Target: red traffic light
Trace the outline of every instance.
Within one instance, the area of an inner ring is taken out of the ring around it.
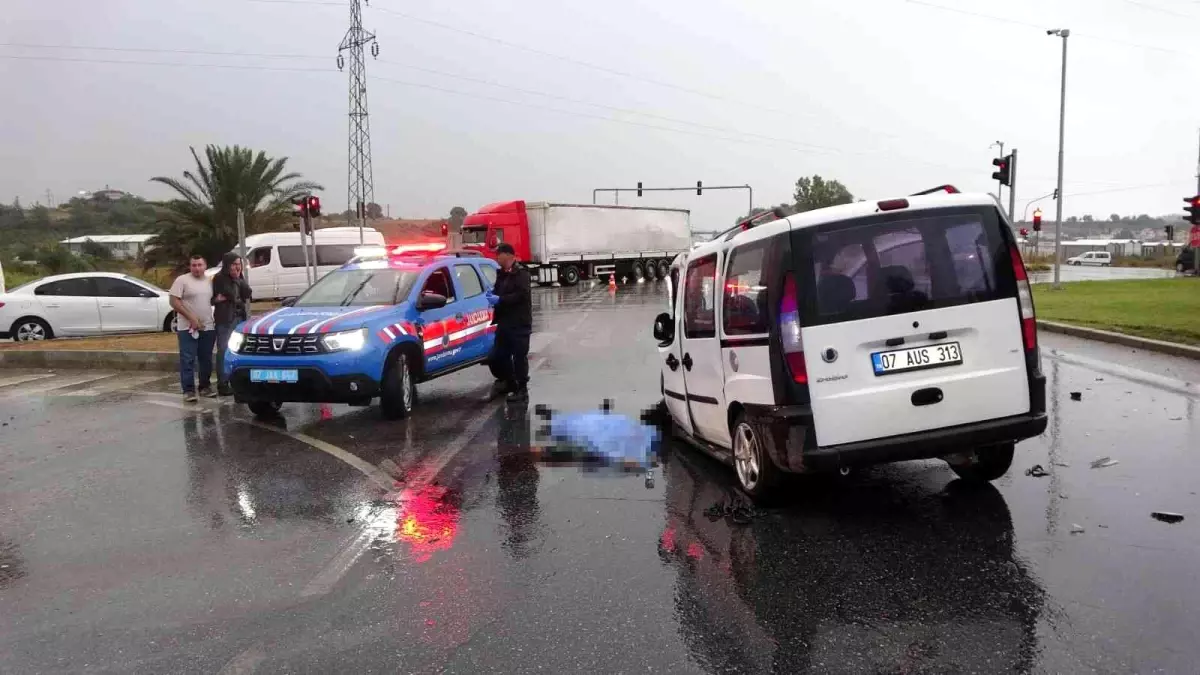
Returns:
[[[314,195],[309,195],[306,200],[306,206],[310,215],[315,217],[320,216],[321,212],[320,198]]]
[[[1029,230],[1026,228],[1021,228],[1019,231],[1020,235],[1024,237],[1024,236],[1028,236]]]
[[[1041,209],[1035,209],[1033,216],[1033,227],[1034,231],[1041,231],[1042,213]]]
[[[1184,209],[1188,216],[1184,219],[1194,225],[1200,224],[1200,195],[1196,196],[1183,198],[1187,205]]]

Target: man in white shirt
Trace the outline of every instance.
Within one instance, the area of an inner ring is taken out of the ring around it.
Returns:
[[[189,273],[176,278],[170,289],[170,303],[176,314],[175,325],[179,345],[180,365],[180,379],[185,401],[194,402],[198,400],[195,379],[196,362],[199,361],[199,395],[207,397],[216,396],[211,387],[214,348],[216,334],[212,310],[212,285],[205,275],[207,264],[202,255],[193,255],[189,262]]]

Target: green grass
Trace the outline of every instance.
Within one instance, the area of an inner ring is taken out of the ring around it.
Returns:
[[[1149,338],[1200,346],[1200,279],[1192,278],[1111,281],[1085,281],[1062,284],[1062,290],[1054,291],[1049,283],[1032,286],[1038,319],[1074,324]]]

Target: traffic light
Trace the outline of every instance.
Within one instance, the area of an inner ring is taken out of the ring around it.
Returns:
[[[1003,186],[1011,186],[1011,164],[1012,154],[1004,157],[993,159],[992,162],[994,166],[998,167],[997,171],[993,172],[992,179],[999,181]]]
[[[1185,197],[1184,200],[1187,204],[1184,210],[1188,215],[1185,220],[1194,225],[1200,225],[1200,195],[1192,197]]]
[[[1036,208],[1033,214],[1033,230],[1036,232],[1040,232],[1042,229],[1042,211],[1040,208]]]
[[[702,183],[701,181],[697,181],[696,186],[696,193],[698,196],[702,194]]]
[[[642,198],[643,194],[643,183],[639,181],[637,184],[637,196]]]
[[[321,206],[319,196],[311,195],[306,198],[306,204],[308,215],[311,217],[319,217],[321,214]]]
[[[1166,225],[1164,229],[1165,231],[1166,238],[1168,242],[1173,242],[1174,238],[1174,226],[1170,225]]]
[[[1022,228],[1019,230],[1019,234],[1023,237],[1027,237],[1030,231],[1026,228]]]

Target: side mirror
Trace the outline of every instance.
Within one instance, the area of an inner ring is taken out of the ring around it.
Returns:
[[[447,304],[447,300],[446,296],[431,292],[423,292],[417,301],[416,308],[419,311],[442,308]]]
[[[659,314],[655,319],[653,329],[653,335],[656,340],[663,344],[670,344],[674,339],[674,323],[670,314],[664,312]]]
[[[286,307],[290,307],[294,306],[298,298],[296,297],[290,297],[284,298],[281,302],[281,306]]]

